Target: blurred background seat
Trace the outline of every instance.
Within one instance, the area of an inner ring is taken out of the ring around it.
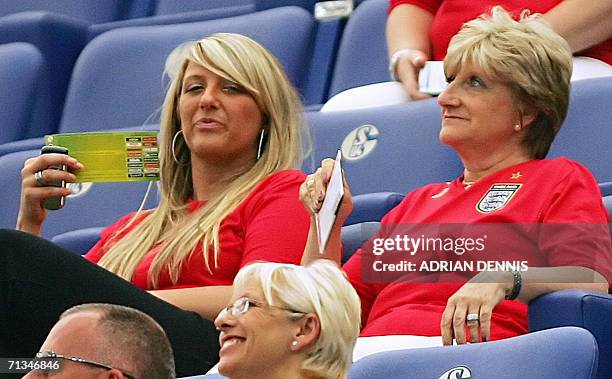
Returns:
[[[23,125],[23,138],[32,138],[57,131],[68,85],[73,66],[87,39],[87,24],[82,21],[58,14],[44,11],[32,11],[8,15],[0,18],[0,44],[16,42],[25,42],[34,45],[40,52],[43,58],[43,63],[39,81],[36,90],[36,98],[34,104],[30,105],[29,111],[31,115],[28,123]],[[22,149],[18,145],[12,149],[0,148],[0,156],[5,151],[14,151]],[[9,3],[20,3],[11,1]]]
[[[59,14],[84,21],[90,24],[107,22],[146,15],[145,11],[149,6],[150,0],[106,0],[102,1],[80,0],[21,0],[17,1],[13,0],[0,0],[0,17],[22,12],[35,11],[44,11]]]
[[[612,377],[612,325],[609,320],[612,313],[612,295],[581,290],[565,290],[547,294],[530,301],[528,322],[530,332],[544,330],[566,326],[574,326],[584,328],[592,334],[597,342],[599,351],[599,359],[597,373],[597,379],[608,379]],[[576,354],[582,353],[580,346],[570,346],[571,350]],[[574,377],[570,375],[565,377]]]
[[[440,110],[435,99],[404,104],[360,110],[323,113],[319,112],[308,112],[308,118],[314,142],[313,159],[302,166],[305,172],[313,172],[313,163],[318,166],[322,159],[335,156],[338,149],[342,149],[343,166],[347,180],[354,195],[376,192],[396,192],[404,194],[416,188],[430,183],[450,181],[462,174],[463,168],[457,156],[452,149],[440,143],[438,139],[441,119]]]
[[[583,328],[566,327],[547,330],[492,342],[463,345],[390,351],[371,355],[361,359],[354,364],[349,373],[348,379],[452,378],[540,379],[559,377],[589,379],[596,378],[598,355],[597,343],[591,334]]]
[[[165,59],[178,44],[218,32],[232,32],[244,34],[253,38],[270,50],[279,60],[286,70],[289,78],[303,94],[310,94],[317,103],[323,94],[321,87],[317,97],[311,94],[312,85],[322,87],[319,83],[309,80],[309,64],[313,56],[316,27],[315,21],[310,13],[298,7],[282,7],[237,17],[201,22],[156,26],[148,26],[114,29],[95,38],[84,48],[74,67],[58,133],[95,131],[125,128],[158,122],[158,111],[163,101],[165,86],[161,80]],[[0,145],[0,155],[21,150],[39,148],[42,144],[42,138],[10,144]]]
[[[37,91],[43,75],[44,65],[44,60],[42,55],[36,47],[27,43],[8,43],[0,46],[0,117],[2,124],[0,131],[0,144],[25,138],[31,115],[36,102]]]
[[[389,81],[388,64],[388,55],[385,34],[386,21],[389,4],[389,0],[368,0],[359,4],[348,20],[342,36],[332,76],[328,97],[329,98],[347,89],[370,84]]]
[[[612,182],[612,132],[609,112],[612,96],[612,77],[579,80],[572,83],[569,107],[567,117],[550,149],[549,158],[563,156],[576,160],[586,166],[593,174],[598,182]]]

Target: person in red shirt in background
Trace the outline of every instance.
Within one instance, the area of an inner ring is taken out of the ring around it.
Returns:
[[[401,82],[411,99],[421,99],[431,97],[419,91],[418,80],[418,72],[428,60],[443,60],[450,40],[459,30],[464,23],[491,9],[494,5],[501,5],[516,17],[524,10],[528,10],[532,13],[541,13],[550,26],[568,42],[572,52],[578,55],[594,58],[612,65],[612,59],[612,1],[574,0],[390,0],[390,11],[387,22],[387,44],[392,63],[390,67],[393,76]]]
[[[607,292],[612,281],[612,256],[608,214],[595,179],[585,166],[566,158],[544,159],[567,113],[572,62],[571,50],[566,41],[536,16],[524,16],[517,22],[500,7],[494,7],[491,15],[468,22],[451,41],[444,63],[444,69],[449,85],[437,98],[443,114],[440,141],[454,148],[464,165],[463,175],[449,183],[431,184],[409,193],[402,202],[382,219],[381,231],[352,256],[343,268],[361,298],[363,330],[356,346],[355,359],[377,351],[444,344],[489,341],[518,335],[527,332],[527,304],[535,297],[560,289],[575,288]],[[323,257],[339,263],[341,255],[341,226],[353,207],[348,184],[323,256],[319,251],[314,217],[321,207],[335,161],[327,158],[318,171],[308,177],[300,191],[303,203],[313,217],[303,264]],[[423,246],[409,250],[395,243],[397,237],[409,237],[413,240],[442,239],[458,245],[472,235],[484,239],[473,244],[471,252],[435,247],[431,251]],[[437,269],[430,262],[446,262],[451,268]],[[409,175],[408,167],[395,175]],[[508,268],[500,269],[488,262],[498,263]],[[394,269],[385,270],[382,263],[391,264]],[[414,268],[400,266],[404,260]]]
[[[233,279],[240,268],[253,261],[299,263],[307,235],[308,215],[300,203],[298,193],[305,174],[295,169],[301,165],[307,131],[302,122],[300,100],[278,61],[263,47],[249,38],[235,34],[216,34],[178,47],[166,61],[166,70],[172,80],[162,109],[160,155],[161,167],[160,200],[157,208],[129,215],[102,232],[101,239],[83,259],[37,237],[47,214],[42,204],[47,197],[69,195],[69,189],[43,186],[45,181],[74,181],[73,171],[83,167],[74,158],[61,154],[45,154],[27,161],[24,165],[21,204],[16,231],[0,231],[0,285],[5,296],[0,299],[0,357],[32,357],[61,312],[73,305],[92,302],[112,303],[129,306],[147,312],[164,327],[173,346],[178,376],[199,374],[207,371],[218,359],[218,335],[212,321],[231,298]],[[67,172],[49,169],[62,163],[69,168]]]

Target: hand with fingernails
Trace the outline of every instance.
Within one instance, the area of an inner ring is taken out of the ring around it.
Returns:
[[[321,162],[321,167],[316,170],[313,174],[308,175],[306,179],[300,188],[300,198],[307,211],[313,216],[320,211],[331,176],[332,171],[335,163],[335,159],[327,158]],[[352,199],[348,185],[343,179],[344,190],[344,194],[336,219],[341,225],[351,212],[353,207]]]
[[[420,93],[418,79],[420,70],[423,68],[428,59],[426,54],[417,50],[412,50],[412,53],[399,59],[395,68],[396,72],[396,76],[399,80],[412,100],[426,99],[431,98],[431,95],[421,92]]]
[[[22,182],[20,205],[16,229],[36,235],[40,235],[40,231],[43,223],[47,215],[47,211],[43,206],[44,200],[51,197],[62,196],[67,196],[71,194],[70,190],[66,188],[51,186],[46,185],[50,182],[57,181],[73,182],[76,178],[73,172],[83,169],[83,165],[73,158],[64,154],[44,154],[27,160],[21,170]],[[61,167],[64,164],[68,170],[64,171],[51,168],[54,167]]]
[[[484,342],[490,340],[491,324],[492,313],[495,306],[505,299],[506,293],[512,286],[512,273],[506,272],[481,272],[475,276],[450,297],[441,319],[441,332],[444,345],[453,345],[453,338],[457,344]]]

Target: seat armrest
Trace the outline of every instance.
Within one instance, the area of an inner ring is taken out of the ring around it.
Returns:
[[[564,290],[547,294],[539,297],[529,303],[529,332],[564,326],[577,326],[589,330],[594,336],[598,343],[600,355],[598,373],[598,378],[612,378],[612,324],[610,320],[612,313],[612,295],[581,290]]]
[[[100,238],[100,233],[103,228],[101,227],[91,227],[63,233],[55,236],[51,240],[51,241],[67,250],[79,255],[82,255],[88,252]]]

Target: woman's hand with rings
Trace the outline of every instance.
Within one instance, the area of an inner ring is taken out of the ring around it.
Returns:
[[[450,297],[441,319],[441,332],[444,345],[453,345],[453,338],[457,344],[472,343],[490,340],[491,322],[493,310],[505,297],[506,289],[512,286],[512,279],[507,276],[508,272],[481,272],[475,276]]]
[[[47,185],[51,182],[73,182],[76,178],[72,172],[82,169],[83,165],[73,158],[64,154],[45,154],[29,159],[25,163],[21,171],[22,183],[19,213],[17,223],[17,229],[31,233],[36,235],[40,234],[40,228],[46,217],[47,211],[43,206],[44,200],[51,197],[60,196],[67,196],[71,194],[70,190],[66,188]],[[52,167],[61,167],[66,166],[66,171],[55,169]]]

